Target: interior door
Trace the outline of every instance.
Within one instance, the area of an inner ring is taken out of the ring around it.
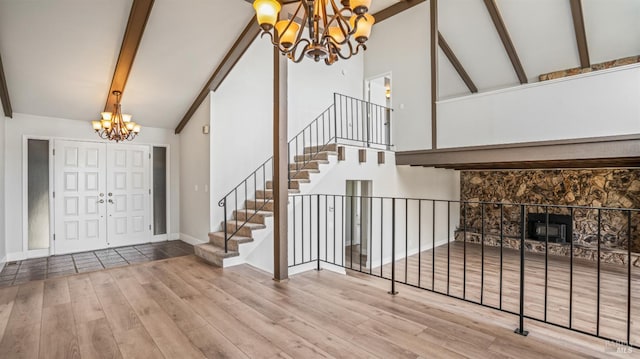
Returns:
[[[55,140],[54,144],[55,152],[54,160],[55,164],[54,190],[55,208],[55,253],[60,254],[90,250],[107,247],[107,242],[105,217],[106,213],[105,192],[106,187],[105,180],[106,144],[73,141]]]
[[[108,245],[112,247],[150,242],[151,237],[150,212],[150,164],[149,147],[145,146],[110,144],[107,147],[107,205]]]

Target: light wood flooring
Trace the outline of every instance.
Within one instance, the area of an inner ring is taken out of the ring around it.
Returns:
[[[627,337],[627,284],[629,279],[626,265],[600,264],[600,318],[598,323],[598,287],[597,262],[574,259],[572,279],[570,276],[570,263],[568,257],[548,256],[546,296],[547,306],[545,318],[545,258],[543,254],[527,252],[525,256],[525,315],[567,327],[575,329],[626,343]],[[435,251],[435,271],[432,271],[434,254],[431,250],[409,257],[408,262],[403,259],[396,261],[396,277],[398,281],[444,293],[461,298],[519,314],[520,274],[520,251],[505,248],[503,252],[502,283],[502,303],[500,299],[500,248],[484,246],[484,279],[482,265],[482,248],[480,244],[466,243],[466,279],[464,264],[464,243],[456,241],[449,245],[449,281],[447,285],[447,245],[437,247]],[[632,344],[640,346],[640,268],[631,266],[631,313],[630,338]],[[387,264],[382,268],[373,268],[370,272],[387,278],[391,278],[391,265]],[[360,270],[359,262],[355,258],[353,268]],[[574,297],[570,298],[570,286],[572,280]],[[345,267],[350,267],[349,257]],[[369,272],[365,265],[362,271]]]
[[[406,286],[399,286],[400,293],[395,296],[387,295],[389,281],[357,273],[345,276],[327,270],[306,272],[281,283],[272,281],[271,276],[246,265],[223,269],[211,267],[191,255],[156,262],[32,282],[0,289],[0,358],[265,358],[318,358],[322,357],[369,358],[532,358],[633,357],[637,353],[617,355],[601,340],[533,322],[527,325],[531,333],[527,338],[511,333],[517,321],[514,316]]]

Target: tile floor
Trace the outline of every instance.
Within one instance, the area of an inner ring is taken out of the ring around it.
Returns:
[[[0,274],[0,287],[4,287],[33,281],[79,273],[87,272],[145,262],[193,254],[194,250],[192,245],[177,240],[122,247],[41,258],[29,259],[21,261],[8,263]]]

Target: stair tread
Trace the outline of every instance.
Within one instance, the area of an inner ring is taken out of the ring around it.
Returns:
[[[235,235],[228,240],[230,241],[235,241],[241,243],[245,243],[253,241],[253,238],[244,236],[236,235]],[[224,238],[225,234],[223,230],[218,232],[214,232],[210,233],[210,236],[212,236],[220,238]]]
[[[260,215],[266,217],[274,216],[272,211],[268,211],[262,210],[256,212],[252,209],[249,209],[248,212],[251,216],[253,214]],[[233,211],[236,212],[244,214],[246,213],[244,209],[241,209]]]
[[[250,222],[246,222],[239,220],[238,219],[237,224],[235,220],[228,220],[226,225],[237,226],[242,226],[246,228],[255,229],[262,229],[266,228],[266,225],[264,224]],[[222,224],[224,225],[224,221]]]
[[[229,258],[238,256],[239,254],[238,252],[230,251],[226,252],[225,253],[224,248],[222,248],[210,243],[203,243],[205,244],[201,244],[194,246],[196,247],[200,250],[207,252],[221,258]]]

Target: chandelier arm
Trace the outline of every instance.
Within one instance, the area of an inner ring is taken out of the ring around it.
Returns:
[[[306,53],[306,48],[312,43],[307,39],[301,39],[300,41],[296,43],[296,44],[288,54],[290,59],[295,63],[297,63],[301,62],[304,57]],[[298,56],[296,56],[296,52],[299,46],[304,43],[306,43],[303,50],[300,52]]]
[[[336,53],[340,59],[346,60],[350,58],[354,55],[357,54],[357,49],[354,53],[353,45],[351,41],[347,42],[347,43],[349,50],[348,55],[343,55],[341,49],[337,49]]]

